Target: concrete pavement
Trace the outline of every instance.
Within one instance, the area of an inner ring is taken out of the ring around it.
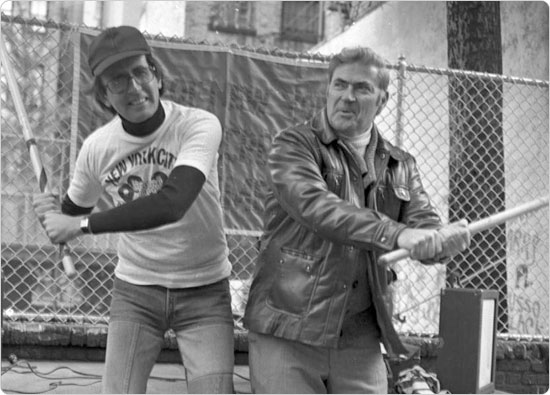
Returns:
[[[4,394],[24,393],[73,394],[99,394],[101,389],[101,377],[104,365],[102,362],[18,360],[14,365],[6,359],[2,359],[1,388]],[[157,363],[154,367],[150,378],[148,382],[147,393],[156,394],[188,394],[185,379],[185,372],[182,364],[172,363]],[[234,373],[234,386],[237,394],[250,394],[249,370],[247,365],[236,365]]]

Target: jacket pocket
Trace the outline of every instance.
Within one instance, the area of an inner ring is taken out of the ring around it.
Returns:
[[[410,201],[410,191],[406,186],[391,184],[389,185],[380,185],[377,190],[377,209],[385,214],[393,220],[398,221],[401,219],[401,212],[403,205]]]
[[[333,170],[325,170],[323,173],[323,177],[327,185],[328,190],[340,196],[342,189],[342,184],[344,177],[344,173]]]
[[[289,314],[301,315],[307,311],[312,297],[320,264],[322,258],[309,255],[301,251],[282,248],[278,262],[274,280],[268,296],[267,303],[273,308]]]

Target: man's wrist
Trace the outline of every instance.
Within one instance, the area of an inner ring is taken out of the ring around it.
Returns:
[[[88,216],[84,216],[86,217],[82,217],[80,221],[80,229],[83,234],[91,234],[92,232],[90,227],[89,218]]]

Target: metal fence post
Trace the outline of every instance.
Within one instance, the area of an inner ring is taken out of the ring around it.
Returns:
[[[403,145],[403,116],[404,112],[403,107],[404,87],[406,78],[405,74],[407,66],[404,55],[400,55],[398,59],[398,76],[397,99],[396,129],[395,136],[395,142],[396,146],[401,148]]]

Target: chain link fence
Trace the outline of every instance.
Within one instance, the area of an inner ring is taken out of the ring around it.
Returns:
[[[549,146],[548,82],[460,71],[411,66],[401,59],[392,69],[389,103],[378,119],[379,126],[388,139],[415,155],[426,188],[444,221],[454,221],[463,218],[474,221],[548,194]],[[71,244],[73,257],[79,266],[79,276],[69,281],[60,268],[57,247],[50,245],[32,209],[32,196],[38,189],[12,99],[3,73],[1,83],[1,122],[2,198],[1,202],[3,322],[20,321],[101,324],[107,323],[113,274],[116,261],[116,235],[85,236]],[[499,290],[498,334],[548,338],[548,290],[549,234],[548,207],[474,236],[471,248],[447,265],[424,266],[408,259],[394,264],[399,279],[394,285],[394,319],[400,332],[428,335],[438,334],[439,293],[446,285]],[[79,66],[74,63],[76,47],[70,37],[79,27],[2,16],[2,37],[6,44],[36,139],[54,191],[61,196],[68,187],[71,167],[84,137],[78,130],[72,115],[72,100]],[[242,318],[262,229],[226,229],[232,267],[231,286],[236,328],[242,328]],[[221,188],[225,209],[261,212],[265,182],[246,178],[243,193]],[[237,158],[244,165],[263,166],[270,137],[241,133],[237,138],[243,148],[232,156],[223,151],[221,156],[225,161]],[[230,180],[236,176],[223,168],[219,175]],[[327,59],[313,57],[311,62],[326,63]]]
[[[548,82],[479,73],[408,66],[402,58],[397,66],[396,102],[400,107],[394,111],[397,115],[395,141],[415,155],[427,190],[443,219],[450,222],[464,218],[473,222],[548,195],[548,137]],[[396,323],[402,332],[437,333],[439,314],[439,291],[446,286],[495,290],[499,292],[497,331],[502,335],[548,337],[548,210],[547,206],[539,211],[533,212],[474,235],[470,248],[445,266],[425,267],[413,262],[395,265],[401,279],[396,285]]]

